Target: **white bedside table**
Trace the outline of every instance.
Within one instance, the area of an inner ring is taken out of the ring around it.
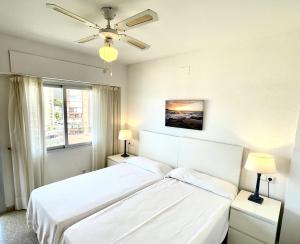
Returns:
[[[109,167],[120,163],[124,163],[124,162],[126,158],[121,156],[121,154],[116,154],[118,155],[112,155],[107,157],[107,167]],[[130,155],[130,157],[133,157],[133,155]]]
[[[247,200],[252,193],[242,190],[235,199],[232,203],[230,213],[229,227],[228,238],[228,244],[274,244],[276,238],[279,214],[280,212],[281,202],[265,197],[263,202],[261,205]]]

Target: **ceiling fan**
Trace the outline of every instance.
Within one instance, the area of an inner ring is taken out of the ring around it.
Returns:
[[[147,49],[151,46],[143,42],[123,33],[126,31],[139,26],[153,22],[158,20],[158,15],[152,9],[148,9],[133,16],[119,22],[114,25],[114,28],[111,27],[111,22],[116,15],[116,10],[111,7],[102,7],[101,11],[104,17],[107,21],[106,27],[102,28],[97,24],[93,23],[90,21],[57,5],[50,3],[46,3],[46,6],[60,13],[68,16],[86,25],[91,28],[98,30],[98,33],[81,39],[76,42],[81,43],[85,43],[96,39],[103,38],[104,40],[104,46],[99,49],[99,54],[101,58],[107,62],[111,62],[117,59],[118,53],[117,49],[112,46],[114,40],[120,40],[125,42],[141,50]]]

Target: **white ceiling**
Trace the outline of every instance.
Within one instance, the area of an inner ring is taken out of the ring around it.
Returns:
[[[287,33],[293,31],[300,31],[300,0],[294,0],[165,0],[56,0],[48,0],[48,2],[55,3],[102,26],[105,22],[99,10],[103,6],[112,6],[118,9],[117,16],[113,22],[114,23],[149,8],[157,12],[159,16],[159,21],[129,31],[126,33],[151,45],[149,50],[141,51],[121,42],[115,44],[119,51],[119,59],[121,63],[129,64],[199,49],[213,43],[219,44],[248,42],[258,38]],[[45,7],[46,0],[1,0],[0,15],[0,32],[22,37],[76,50],[94,55],[97,55],[99,47],[103,44],[103,40],[96,40],[86,44],[77,44],[75,41],[81,38],[95,33],[95,31],[73,20]]]

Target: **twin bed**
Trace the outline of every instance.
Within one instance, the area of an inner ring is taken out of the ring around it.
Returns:
[[[37,234],[40,244],[127,243],[222,243],[228,229],[228,220],[230,205],[236,195],[240,172],[242,152],[242,147],[214,142],[172,136],[145,131],[141,131],[140,136],[140,157],[131,157],[128,162],[75,177],[39,188],[32,192],[27,212],[27,220]]]

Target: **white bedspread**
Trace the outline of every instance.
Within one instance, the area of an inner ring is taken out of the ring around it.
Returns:
[[[132,165],[125,163],[121,164],[71,178],[35,189],[31,194],[27,211],[27,222],[37,234],[38,239],[41,244],[55,244],[59,242],[64,230],[70,226],[84,218],[93,214],[119,200],[163,178],[161,176]]]
[[[221,243],[225,237],[228,227],[228,219],[231,200],[207,191],[174,179],[166,178],[166,179],[144,189],[79,222],[65,231],[62,241],[63,244],[100,244],[123,243],[137,244],[141,243],[146,244],[166,243],[173,244],[201,243],[210,244]]]

